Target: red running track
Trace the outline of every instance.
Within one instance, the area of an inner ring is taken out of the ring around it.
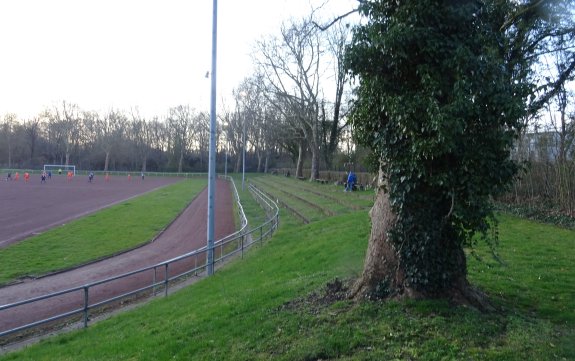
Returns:
[[[200,248],[206,245],[207,233],[207,187],[194,200],[178,218],[152,243],[126,253],[69,271],[46,277],[0,288],[0,305],[7,304],[79,286],[156,264]],[[12,309],[0,311],[0,332],[71,310],[80,308],[83,304],[83,291]],[[217,180],[216,187],[215,220],[215,238],[219,239],[235,231],[233,215],[233,198],[228,181]],[[149,272],[96,287],[90,290],[90,304],[151,284],[154,272]],[[163,272],[158,274],[158,279],[163,278]],[[170,269],[172,275],[177,269]]]

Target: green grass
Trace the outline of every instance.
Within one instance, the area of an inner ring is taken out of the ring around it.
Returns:
[[[325,215],[332,215],[345,213],[349,211],[349,208],[344,204],[338,202],[331,198],[327,198],[320,193],[311,193],[307,187],[295,187],[291,185],[283,184],[274,184],[275,179],[269,179],[265,180],[261,179],[258,183],[272,189],[275,194],[279,192],[297,197],[315,205]]]
[[[469,279],[486,292],[503,311],[486,314],[464,307],[455,307],[443,301],[375,302],[354,303],[347,301],[324,304],[308,302],[312,293],[320,294],[325,284],[337,278],[356,278],[361,271],[370,225],[366,211],[353,212],[303,225],[287,212],[281,210],[281,228],[265,246],[253,248],[244,259],[227,265],[214,275],[172,295],[90,326],[87,330],[73,332],[43,341],[20,352],[5,355],[2,360],[325,360],[575,360],[575,321],[574,266],[575,233],[502,215],[500,256],[506,264],[469,260]],[[258,212],[253,201],[244,199],[244,208],[249,212]],[[479,253],[488,254],[481,247]]]
[[[521,219],[513,216],[501,214],[497,217],[501,220],[500,233],[501,242],[497,250],[502,256],[502,263],[494,261],[484,251],[482,256],[483,262],[477,262],[474,258],[469,261],[472,282],[480,284],[489,283],[491,296],[507,308],[515,308],[526,314],[533,313],[543,316],[557,323],[575,326],[575,231],[563,229],[554,226]]]
[[[350,201],[362,208],[370,208],[373,204],[374,198],[374,194],[373,190],[360,191],[354,192],[343,192],[344,188],[345,187],[332,184],[322,184],[285,177],[277,176],[272,176],[264,178],[283,187],[288,187],[291,189],[301,190],[309,194],[312,193],[319,193],[328,198],[334,198],[343,203],[346,204]]]
[[[335,186],[331,184],[322,184],[290,178],[278,176],[261,176],[249,180],[254,184],[267,193],[272,194],[272,198],[276,199],[285,204],[312,222],[322,220],[331,215],[339,215],[351,212],[358,209],[367,209],[373,205],[374,191],[348,192],[343,192],[343,187]]]
[[[206,186],[206,179],[195,179],[180,182],[119,204],[53,229],[0,250],[0,284],[4,284],[26,276],[33,277],[68,268],[110,255],[142,244],[150,240],[155,236],[184,209],[200,190]]]
[[[242,206],[245,214],[248,221],[248,228],[253,229],[260,225],[266,221],[266,215],[260,207],[259,204],[252,199],[247,184],[242,191],[241,184],[241,175],[239,176],[235,175],[234,180],[239,195],[242,200]]]

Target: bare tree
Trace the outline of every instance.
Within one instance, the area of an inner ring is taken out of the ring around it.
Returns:
[[[310,181],[319,178],[319,163],[321,139],[319,113],[319,107],[321,67],[320,60],[322,49],[317,27],[309,20],[282,25],[280,38],[272,38],[267,41],[260,41],[258,45],[260,56],[256,61],[263,71],[270,91],[274,93],[276,98],[281,98],[289,108],[279,108],[287,117],[297,120],[297,125],[304,135],[311,153],[311,170]]]
[[[341,122],[345,117],[345,111],[342,115],[342,103],[346,93],[346,89],[349,84],[349,77],[344,63],[345,49],[346,45],[350,42],[351,32],[349,25],[340,21],[335,23],[327,29],[325,34],[327,42],[327,52],[332,63],[334,78],[334,85],[333,101],[328,103],[331,105],[331,112],[328,111],[326,102],[322,102],[321,113],[321,120],[323,133],[324,159],[327,167],[331,169],[333,157],[337,149],[340,139],[342,130],[347,126],[347,122]]]
[[[136,155],[141,162],[141,172],[147,172],[147,162],[153,142],[153,126],[141,115],[138,109],[132,109],[131,115],[132,119],[130,126],[129,137],[132,141],[135,148]]]
[[[249,125],[248,123],[249,119],[248,108],[246,105],[246,97],[248,97],[250,93],[247,86],[247,79],[242,82],[238,88],[233,91],[234,101],[234,110],[227,110],[224,114],[224,120],[223,131],[226,137],[226,140],[236,156],[236,162],[234,166],[234,172],[236,173],[240,172],[242,164],[242,156],[244,149],[244,144],[247,140],[247,136]]]
[[[200,112],[202,113],[192,115],[192,132],[188,140],[191,147],[194,143],[197,147],[198,157],[201,169],[207,169],[207,163],[209,152],[210,123],[210,118],[209,114],[205,112]],[[216,124],[216,128],[222,127],[218,124]],[[216,134],[219,134],[218,129],[216,129]],[[216,137],[216,143],[218,138]],[[216,148],[217,150],[217,143]]]
[[[554,97],[550,99],[552,103],[546,105],[551,132],[547,132],[545,141],[540,144],[541,150],[546,152],[545,166],[540,168],[544,168],[546,182],[542,183],[548,188],[545,193],[554,198],[553,202],[561,211],[573,216],[575,212],[575,186],[572,175],[575,168],[573,157],[574,153],[573,148],[575,137],[575,129],[574,114],[572,108],[572,102],[573,92],[569,90],[566,84],[561,84]],[[551,66],[553,75],[562,73],[560,64],[564,63],[569,55],[564,51],[558,51]]]
[[[188,106],[180,105],[176,107],[170,108],[168,120],[167,120],[171,134],[171,138],[170,140],[173,147],[173,151],[177,158],[177,172],[183,172],[183,166],[184,158],[188,151],[195,130],[193,126],[193,110]]]
[[[242,122],[245,127],[246,139],[250,143],[254,153],[257,158],[257,172],[262,172],[262,166],[267,163],[268,149],[271,137],[271,131],[272,127],[269,123],[270,118],[266,115],[271,112],[266,105],[265,87],[262,77],[257,75],[250,78],[246,78],[239,86],[240,102],[243,116]]]
[[[168,148],[168,144],[169,132],[167,129],[166,122],[162,121],[157,117],[154,117],[148,124],[149,143],[152,152],[160,155],[164,154]]]
[[[24,122],[24,130],[29,151],[29,160],[32,165],[34,159],[37,143],[40,136],[41,126],[41,118],[38,116]]]
[[[13,164],[12,156],[13,152],[13,141],[14,129],[16,125],[16,121],[17,117],[16,114],[9,113],[4,116],[4,122],[2,125],[2,131],[6,146],[7,160],[8,168],[11,168]]]
[[[101,117],[96,118],[96,125],[97,143],[104,153],[105,154],[104,171],[106,172],[109,170],[110,158],[112,152],[120,147],[123,142],[127,125],[127,116],[120,111],[121,110],[111,109]]]
[[[273,116],[269,118],[273,120],[269,127],[269,131],[270,144],[274,144],[275,146],[288,152],[291,156],[293,161],[296,165],[296,169],[295,176],[299,178],[303,178],[303,170],[304,160],[307,153],[307,144],[306,139],[301,127],[298,118],[291,111],[289,104],[286,105],[284,97],[277,97],[272,93],[264,93],[268,102],[268,110]]]
[[[226,152],[229,152],[231,147],[231,155],[233,154],[236,158],[236,163],[233,170],[235,173],[239,172],[240,167],[241,157],[239,156],[241,148],[241,141],[242,127],[238,113],[239,113],[239,101],[237,97],[238,95],[236,91],[234,91],[235,108],[232,110],[224,105],[221,112],[222,132],[226,142]]]
[[[60,163],[66,165],[70,165],[70,156],[74,148],[77,146],[80,141],[80,129],[81,125],[80,110],[76,104],[70,104],[63,100],[61,108],[55,106],[52,113],[50,113],[50,126],[55,137],[57,151],[60,157]]]

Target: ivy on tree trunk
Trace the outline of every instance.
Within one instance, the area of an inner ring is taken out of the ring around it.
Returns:
[[[371,211],[372,229],[362,277],[358,280],[352,292],[355,297],[405,297],[414,298],[447,297],[481,306],[481,298],[467,283],[464,247],[473,245],[479,232],[489,242],[489,231],[495,223],[490,200],[509,186],[520,167],[509,156],[523,119],[529,111],[526,103],[534,88],[530,71],[533,59],[530,54],[512,51],[520,48],[517,44],[529,40],[525,26],[541,26],[531,20],[543,11],[512,1],[474,1],[421,0],[417,1],[361,1],[360,10],[367,19],[366,23],[356,28],[352,43],[347,50],[346,61],[351,74],[359,81],[350,118],[357,141],[372,150],[379,161],[380,182],[375,203]]]

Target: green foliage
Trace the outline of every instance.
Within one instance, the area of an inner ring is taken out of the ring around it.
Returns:
[[[462,246],[471,244],[475,232],[488,233],[492,211],[490,199],[505,190],[519,167],[508,157],[521,120],[526,113],[524,102],[530,88],[524,77],[517,77],[506,50],[509,40],[500,28],[509,8],[505,2],[449,1],[424,0],[415,2],[369,1],[362,3],[361,10],[370,20],[356,30],[352,45],[348,48],[347,61],[350,70],[360,81],[351,118],[357,140],[362,144],[371,148],[380,159],[382,169],[387,178],[391,204],[398,217],[391,236],[407,273],[409,285],[434,293],[449,287],[455,278],[466,273],[460,255]]]

